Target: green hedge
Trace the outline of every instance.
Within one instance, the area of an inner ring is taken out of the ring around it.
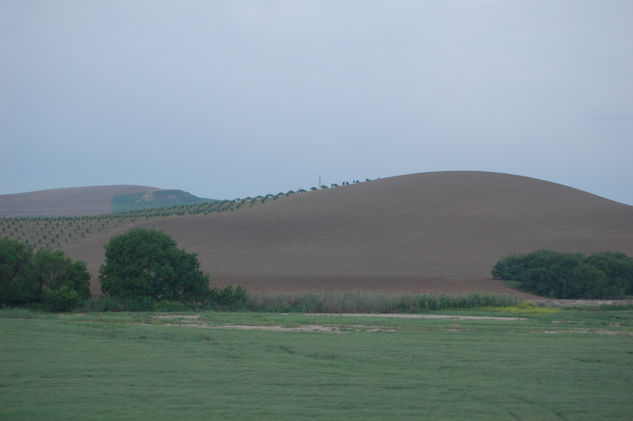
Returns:
[[[564,253],[547,250],[540,250],[524,255],[511,255],[500,260],[492,269],[492,275],[499,279],[520,281],[522,289],[535,294],[555,298],[619,298],[633,294],[633,259],[621,253],[611,252],[595,253],[587,257],[579,253]]]

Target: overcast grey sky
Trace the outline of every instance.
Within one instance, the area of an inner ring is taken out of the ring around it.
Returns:
[[[442,170],[479,170],[515,173],[561,183],[633,205],[633,1],[601,0],[346,1],[76,0],[0,0],[0,194],[64,187],[115,184],[135,184],[182,189],[203,197],[232,198],[316,186],[320,173],[324,183]]]

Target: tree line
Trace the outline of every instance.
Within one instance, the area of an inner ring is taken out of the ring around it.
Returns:
[[[594,299],[603,298],[622,298],[628,295],[633,295],[633,259],[622,253],[616,252],[600,252],[585,256],[580,253],[566,253],[547,250],[539,250],[530,253],[521,255],[517,254],[508,256],[498,261],[492,269],[492,275],[497,278],[508,280],[520,281],[520,289],[542,296],[565,299],[580,298]]]
[[[209,287],[209,276],[201,271],[197,255],[178,248],[176,242],[163,232],[138,228],[115,237],[106,245],[105,262],[100,268],[99,280],[104,297],[99,301],[104,310],[149,310],[168,307],[173,303],[206,305],[211,306],[230,306],[238,304],[245,299],[246,291],[239,286],[234,289],[230,286],[223,289]],[[44,248],[34,252],[31,245],[0,237],[0,306],[38,306],[49,311],[69,311],[90,297],[90,276],[83,261],[71,261],[61,250],[52,251]]]
[[[43,248],[34,252],[32,246],[18,241],[0,237],[0,305],[21,305],[35,303],[41,303],[45,309],[53,311],[63,311],[71,309],[80,301],[90,296],[89,285],[90,276],[86,269],[86,263],[79,261],[73,261],[64,255],[62,251],[53,251]]]
[[[105,247],[105,263],[101,266],[98,277],[103,295],[92,299],[99,303],[101,310],[149,310],[168,307],[174,303],[208,306],[237,307],[246,300],[246,291],[239,286],[234,289],[230,286],[223,289],[210,287],[209,275],[202,272],[197,256],[179,248],[173,239],[161,231],[136,228],[111,239]],[[588,256],[578,253],[564,253],[547,250],[539,250],[528,254],[508,256],[498,261],[492,269],[492,275],[499,279],[520,281],[520,288],[537,295],[555,298],[620,298],[633,295],[633,259],[622,253],[612,252],[595,253]],[[68,311],[91,299],[90,291],[90,276],[84,262],[71,260],[61,251],[42,248],[35,251],[30,244],[0,237],[0,306],[34,306],[51,311]]]

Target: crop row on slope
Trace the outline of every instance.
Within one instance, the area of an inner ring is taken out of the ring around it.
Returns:
[[[123,199],[116,208],[115,213],[86,216],[78,216],[24,217],[0,218],[0,236],[19,241],[25,242],[35,248],[42,248],[61,247],[75,243],[95,233],[111,232],[114,230],[130,228],[140,221],[154,218],[209,214],[235,211],[243,207],[252,207],[293,195],[305,193],[309,190],[299,189],[282,193],[261,195],[230,200],[209,200],[204,198],[202,202],[175,206],[155,207],[132,210],[124,210],[131,207],[129,201],[137,198],[138,194],[116,196]],[[358,180],[353,180],[353,185],[361,182]],[[340,186],[337,184],[331,184],[331,188]],[[344,181],[341,185],[350,185]],[[310,190],[318,190],[315,186]],[[326,185],[321,189],[328,189]]]
[[[36,248],[47,247],[61,247],[75,243],[90,236],[91,234],[109,232],[115,229],[130,227],[143,220],[148,220],[152,218],[171,217],[234,211],[244,206],[251,207],[259,203],[263,203],[269,198],[263,197],[257,201],[249,202],[234,200],[229,200],[164,208],[156,208],[122,212],[118,213],[76,217],[30,217],[0,218],[0,236],[25,242]]]

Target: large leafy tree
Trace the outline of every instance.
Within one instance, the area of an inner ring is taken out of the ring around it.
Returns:
[[[209,293],[209,279],[200,269],[196,254],[188,253],[178,248],[176,242],[166,234],[160,231],[138,228],[113,238],[106,246],[106,262],[101,268],[99,277],[102,292],[107,295],[130,299],[140,299],[148,297],[157,300],[167,300],[193,302],[207,298]]]
[[[24,304],[36,300],[38,292],[38,287],[32,275],[32,266],[31,264],[33,253],[32,247],[21,242],[4,238],[0,238],[0,304]]]

